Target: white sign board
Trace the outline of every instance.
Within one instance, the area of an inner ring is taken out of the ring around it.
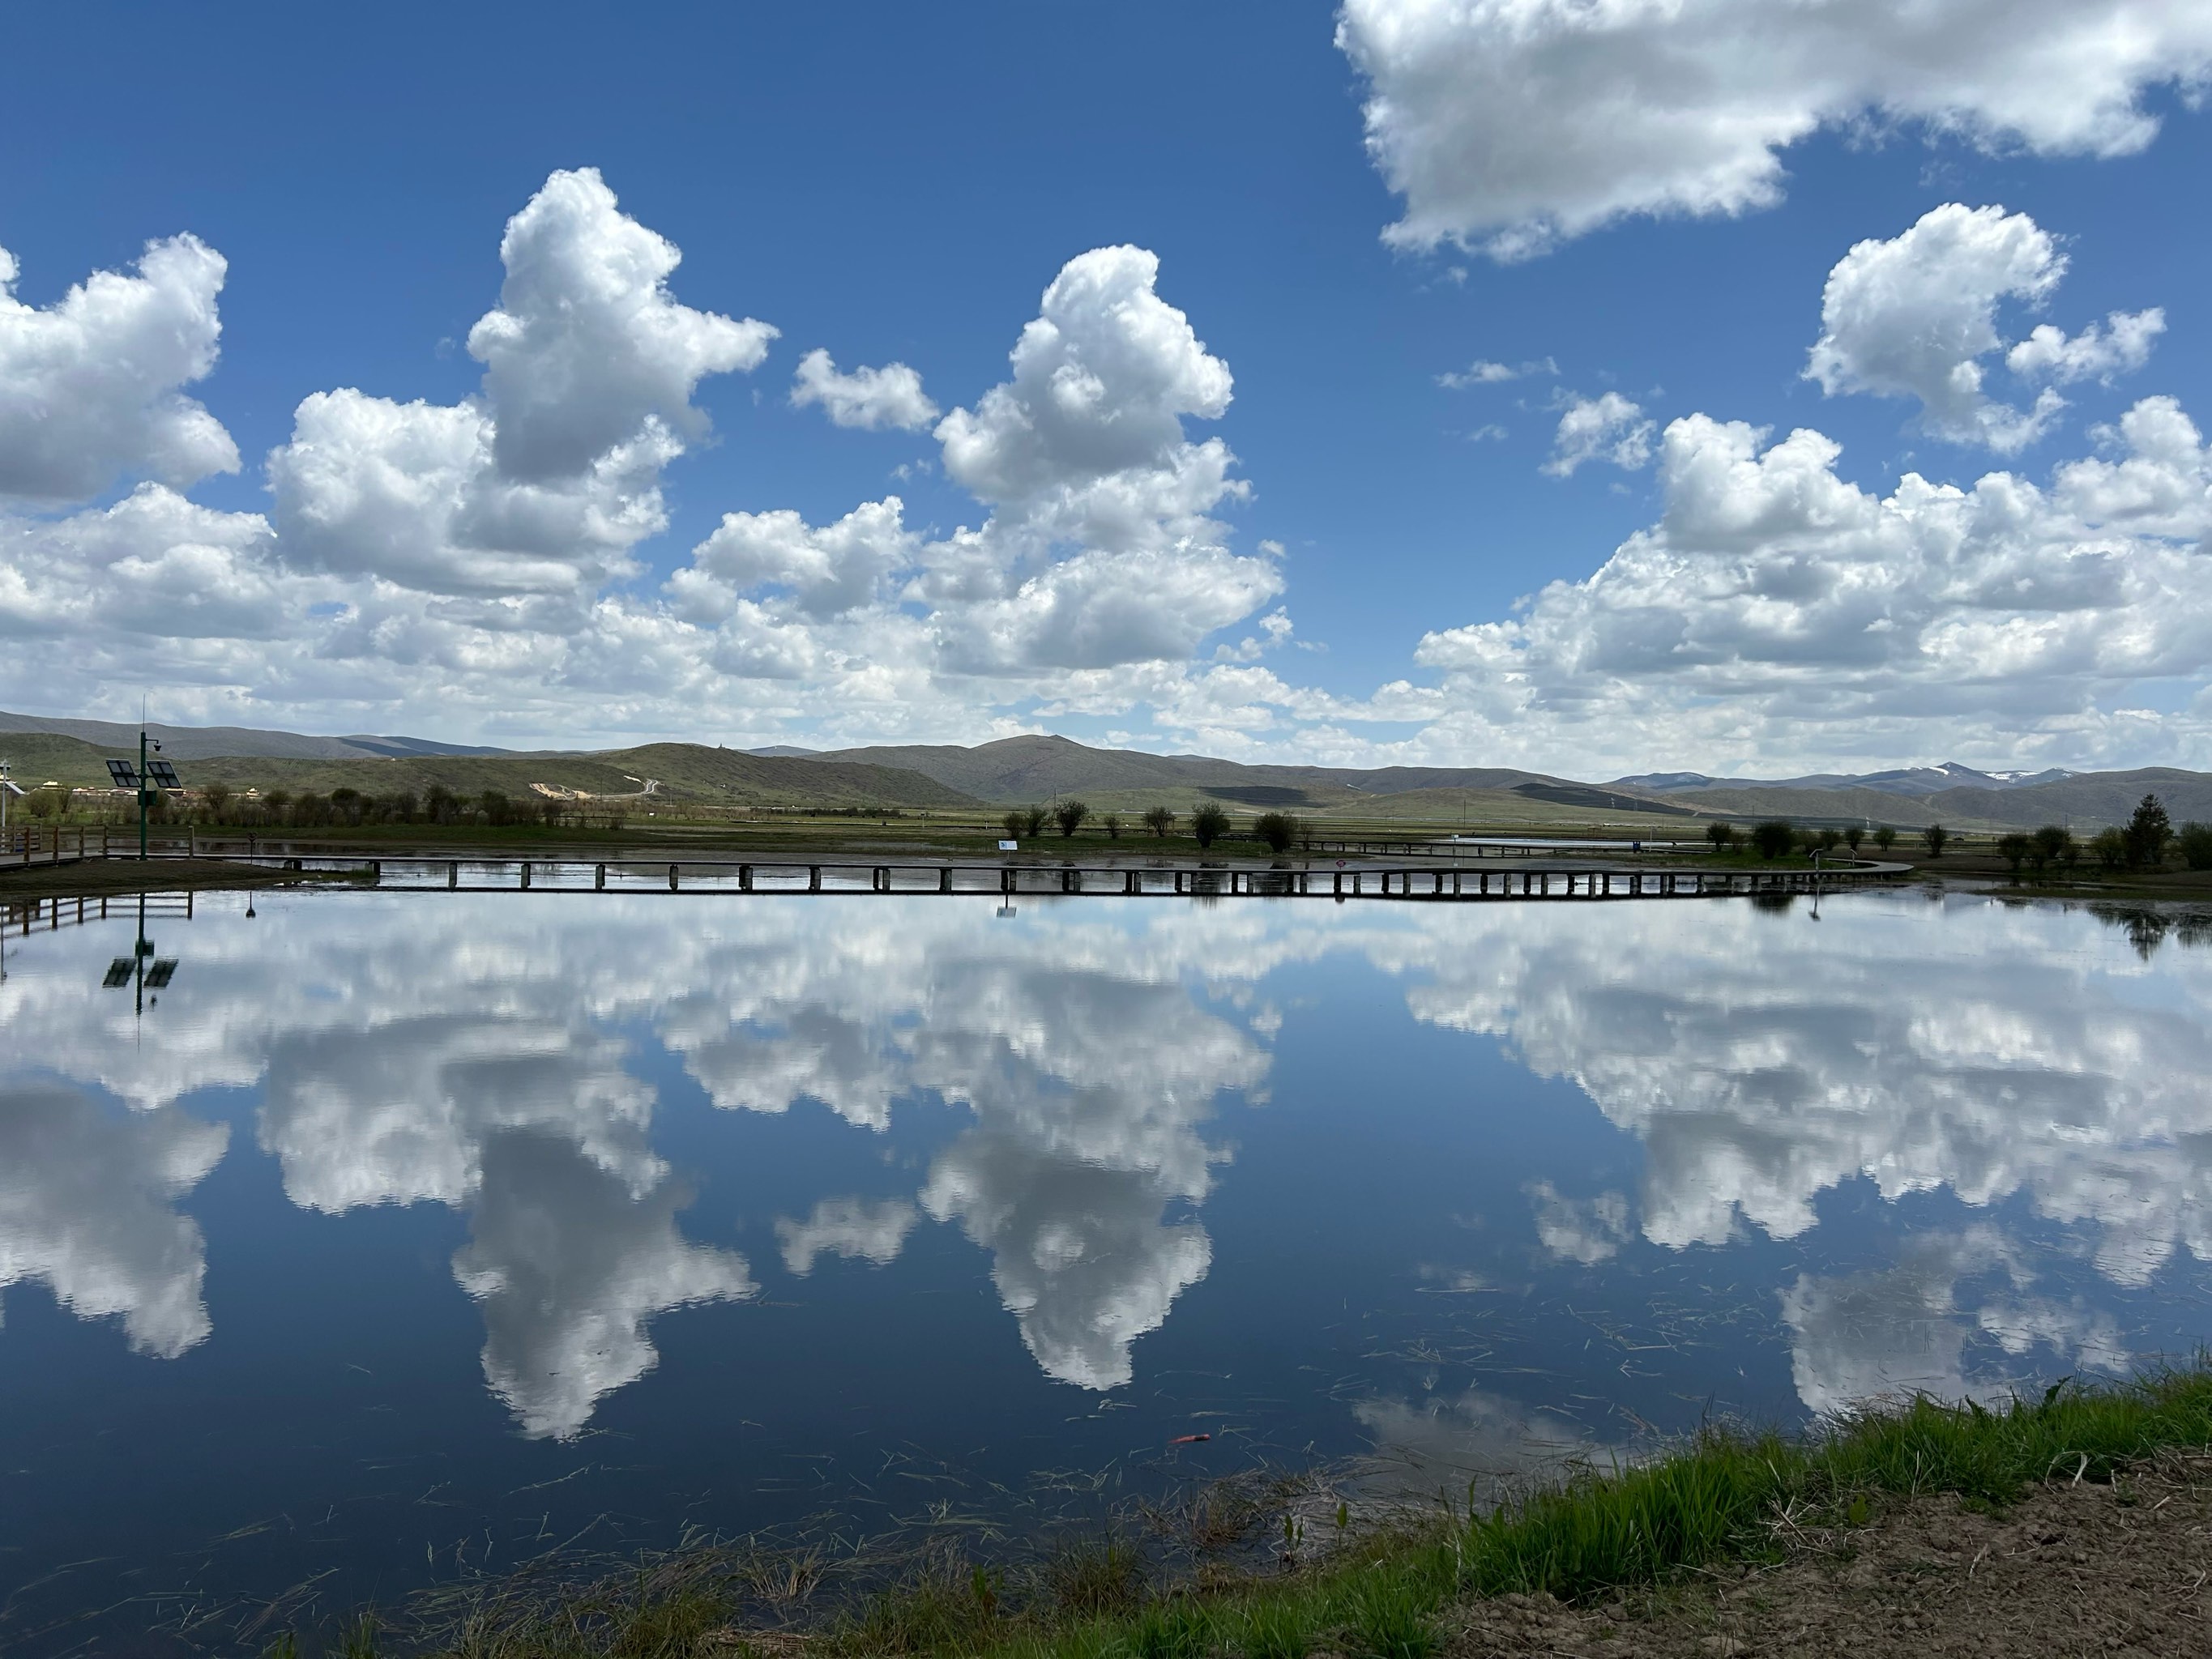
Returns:
[[[999,850],[1007,852],[1018,851],[1018,842],[1014,840],[1006,840],[1002,839],[997,842]]]

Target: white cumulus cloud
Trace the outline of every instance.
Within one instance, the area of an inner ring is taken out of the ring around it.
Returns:
[[[1806,374],[1828,393],[1863,392],[1917,398],[1929,430],[1955,441],[1982,443],[2002,453],[2015,451],[2043,436],[2064,402],[2047,387],[2027,411],[1987,398],[1981,359],[2003,347],[1996,314],[2002,300],[2040,303],[2055,289],[2067,266],[2050,235],[2026,215],[1950,204],[1933,209],[1899,237],[1859,242],[1832,269],[1823,294],[1822,333],[1811,349]],[[2074,379],[2073,362],[2095,362],[2083,372],[2109,373],[2130,349],[2148,355],[2149,335],[2131,318],[2118,340],[2100,334],[2072,343],[2051,328],[2011,350],[2007,362],[2015,370]]]
[[[1636,471],[1649,464],[1656,425],[1638,404],[1617,392],[1608,391],[1595,399],[1575,396],[1567,400],[1556,430],[1553,453],[1541,470],[1552,477],[1566,477],[1586,462],[1602,459],[1625,470]]]
[[[348,388],[312,394],[299,405],[292,440],[270,455],[268,470],[288,559],[340,575],[380,577],[422,592],[460,595],[548,594],[580,599],[628,568],[629,549],[665,526],[660,472],[707,424],[689,399],[703,376],[757,368],[776,331],[766,325],[691,309],[672,298],[665,280],[680,257],[672,244],[623,214],[595,169],[556,173],[508,223],[500,248],[507,272],[499,305],[471,330],[470,351],[487,365],[482,396],[456,406],[397,402]]]
[[[216,302],[228,268],[222,256],[192,236],[149,242],[134,276],[98,271],[49,308],[33,308],[13,297],[19,267],[9,252],[0,248],[0,495],[44,504],[81,501],[95,495],[120,476],[151,477],[181,488],[213,473],[237,471],[240,458],[228,433],[204,408],[177,389],[210,375],[216,361],[220,326]]]
[[[901,362],[878,368],[860,368],[849,374],[841,373],[827,349],[817,349],[806,354],[799,365],[790,398],[793,406],[819,405],[839,427],[868,429],[890,428],[918,431],[938,419],[941,411],[924,392],[920,373]]]
[[[1632,215],[1733,215],[1773,205],[1783,195],[1783,150],[1821,128],[1874,123],[1905,125],[1990,149],[2110,157],[2142,149],[2157,131],[2140,97],[2152,85],[2198,82],[2212,63],[2212,13],[2192,0],[1345,0],[1336,40],[1366,81],[1365,129],[1370,154],[1406,209],[1386,234],[1398,246],[1428,248],[1449,241],[1510,259]]]
[[[619,211],[616,198],[595,168],[556,173],[507,226],[500,247],[506,274],[499,307],[478,320],[467,337],[470,353],[486,366],[485,394],[497,417],[495,454],[503,476],[526,480],[565,477],[586,471],[610,451],[633,440],[649,418],[692,436],[704,431],[706,421],[689,400],[702,377],[757,368],[779,331],[766,324],[696,310],[674,301],[665,283],[682,257],[673,244]]]

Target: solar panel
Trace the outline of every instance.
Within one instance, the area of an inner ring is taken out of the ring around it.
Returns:
[[[178,959],[159,959],[153,963],[147,975],[145,981],[147,988],[155,990],[167,988],[179,964]]]
[[[139,786],[136,768],[127,760],[110,759],[106,762],[114,786],[120,788],[136,788]]]
[[[106,972],[103,983],[104,988],[118,988],[130,983],[133,975],[134,963],[132,958],[120,957],[113,960]]]
[[[165,759],[155,758],[147,763],[148,780],[154,787],[163,789],[180,789],[184,787],[172,763]]]

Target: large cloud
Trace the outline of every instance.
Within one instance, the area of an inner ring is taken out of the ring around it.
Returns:
[[[773,678],[860,672],[937,678],[967,697],[996,701],[1064,687],[1069,673],[1188,660],[1206,635],[1251,615],[1282,590],[1274,561],[1231,553],[1212,512],[1248,491],[1229,475],[1234,459],[1221,440],[1188,441],[1183,417],[1219,418],[1231,401],[1229,368],[1206,350],[1186,316],[1158,295],[1158,259],[1140,247],[1097,249],[1070,260],[1050,284],[1012,353],[1013,378],[938,423],[945,472],[992,509],[984,526],[929,543],[905,530],[898,497],[862,506],[834,526],[810,526],[793,513],[731,514],[669,586],[687,617],[719,625],[714,659],[730,672]],[[838,377],[824,353],[802,363],[799,399],[823,402],[846,424],[921,391],[890,378]],[[988,689],[969,676],[1012,683]]]
[[[1961,489],[1908,473],[1887,496],[1873,495],[1838,476],[1839,446],[1807,428],[1775,441],[1765,430],[1693,414],[1669,423],[1659,447],[1665,510],[1586,580],[1550,584],[1513,620],[1429,633],[1416,658],[1445,673],[1445,693],[1485,726],[1517,729],[1519,753],[1580,754],[1595,767],[1641,757],[1790,747],[1799,755],[1990,747],[1994,736],[2019,764],[2045,752],[2075,759],[2112,741],[2115,700],[2140,681],[2200,677],[2212,659],[2212,567],[2190,544],[2204,533],[2211,460],[2195,427],[2170,399],[2139,403],[2115,434],[2114,458],[2062,465],[2047,487],[2000,471]]]
[[[670,242],[624,215],[595,169],[556,173],[507,227],[500,251],[507,273],[500,302],[469,333],[469,350],[487,366],[481,398],[455,407],[400,403],[348,389],[312,395],[299,406],[293,440],[269,458],[279,528],[293,560],[342,574],[382,576],[431,593],[588,592],[625,568],[628,549],[664,526],[659,474],[707,424],[690,398],[702,377],[757,368],[777,331],[767,325],[696,310],[675,301],[665,283],[681,256]]]
[[[658,1362],[646,1322],[677,1306],[750,1298],[758,1291],[741,1254],[686,1242],[674,1225],[681,1194],[666,1186],[639,1194],[562,1139],[534,1132],[510,1130],[495,1137],[486,1149],[483,1188],[471,1214],[470,1242],[453,1258],[454,1278],[483,1307],[487,1334],[482,1359],[487,1382],[532,1437],[571,1437],[585,1427],[599,1400],[643,1376]]]
[[[1932,210],[1899,237],[1856,244],[1831,271],[1823,296],[1823,332],[1811,350],[1807,374],[1827,392],[1863,392],[1918,398],[1929,431],[2010,453],[2045,435],[2065,402],[2046,385],[2027,411],[1993,401],[1984,394],[1983,358],[2003,347],[1996,313],[2003,299],[2040,304],[2055,289],[2067,264],[2051,236],[2026,215],[1950,204]],[[2164,322],[2162,311],[2119,313],[2071,338],[2048,323],[2009,349],[2005,362],[2023,379],[2076,380],[2142,367]]]
[[[0,248],[0,495],[46,504],[92,498],[121,474],[185,486],[212,473],[238,471],[239,455],[230,436],[207,410],[177,388],[207,377],[215,366],[220,328],[216,302],[228,269],[222,257],[195,238],[186,235],[148,244],[136,276],[100,271],[45,310],[25,306],[11,294],[19,269],[12,254]]]
[[[173,1109],[143,1115],[107,1109],[81,1088],[44,1079],[19,1076],[0,1080],[0,1291],[15,1283],[42,1281],[59,1303],[82,1319],[119,1318],[131,1349],[161,1358],[176,1358],[206,1338],[211,1328],[201,1292],[205,1270],[204,1241],[198,1224],[174,1208],[216,1165],[227,1146],[228,1130]]]
[[[1811,1234],[1820,1194],[1856,1176],[1869,1178],[1889,1200],[1946,1188],[1969,1205],[1993,1208],[2020,1194],[2048,1221],[2081,1230],[2081,1250],[2112,1283],[2142,1287],[2179,1253],[2212,1261],[2212,1106],[2195,1081],[2212,1063],[2212,981],[2197,958],[2152,982],[2120,934],[2083,941],[2079,916],[2058,910],[1899,897],[1863,898],[1831,907],[1816,929],[1743,906],[1712,907],[1692,937],[1663,906],[1569,911],[1535,931],[1511,911],[1485,910],[1426,943],[1376,941],[1375,958],[1421,978],[1407,994],[1414,1013],[1441,1026],[1499,1034],[1536,1073],[1570,1078],[1645,1149],[1638,1231],[1669,1249],[1725,1243],[1745,1224],[1781,1239]],[[1540,1232],[1554,1252],[1592,1261],[1626,1237],[1626,1210],[1613,1196],[1572,1207],[1546,1186],[1533,1192]]]
[[[2191,0],[1345,0],[1337,40],[1370,84],[1365,118],[1370,152],[1406,208],[1388,237],[1401,247],[1456,242],[1513,258],[1632,214],[1731,215],[1772,205],[1783,194],[1782,151],[1826,125],[1900,123],[1992,150],[2110,156],[2142,149],[2157,127],[2138,100],[2147,86],[2199,79],[2212,63],[2212,15]]]

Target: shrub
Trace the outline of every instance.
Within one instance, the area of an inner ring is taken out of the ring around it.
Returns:
[[[1143,823],[1158,837],[1164,838],[1172,830],[1176,821],[1176,814],[1166,805],[1154,805],[1143,813]]]
[[[1778,860],[1789,853],[1796,839],[1795,830],[1786,820],[1765,820],[1755,825],[1750,832],[1751,842],[1762,858],[1770,860]]]
[[[1950,839],[1950,833],[1939,823],[1929,823],[1923,832],[1923,838],[1931,858],[1940,860]]]
[[[1091,815],[1086,804],[1077,799],[1062,802],[1054,811],[1053,816],[1064,838],[1071,838]]]
[[[1122,820],[1118,813],[1110,811],[1103,815],[1099,821],[1101,827],[1110,839],[1118,840],[1122,826]]]
[[[2032,839],[2035,848],[2029,856],[2039,872],[2052,863],[2069,870],[2078,862],[2080,850],[2069,829],[2059,825],[2045,825],[2034,831]]]
[[[2027,836],[2016,831],[2001,836],[1996,842],[1996,851],[2008,863],[2014,878],[2018,878],[2023,865],[2035,849],[2035,842]]]
[[[2165,806],[2154,794],[2146,794],[2137,805],[2124,831],[2128,867],[2138,870],[2154,867],[2162,861],[2166,843],[2172,838],[2172,824]]]
[[[1878,849],[1887,854],[1895,843],[1897,832],[1893,827],[1885,824],[1876,828],[1872,836]]]
[[[1737,832],[1734,825],[1722,821],[1717,821],[1706,826],[1705,836],[1717,852],[1726,852],[1732,848],[1737,838]]]
[[[2117,827],[2107,827],[2094,837],[2090,844],[2090,851],[2106,872],[2116,872],[2125,866],[2128,861],[2128,845],[2124,833]]]
[[[1201,848],[1208,848],[1231,829],[1231,821],[1225,810],[1209,801],[1195,808],[1190,815],[1191,831]]]
[[[1286,851],[1299,838],[1300,826],[1296,817],[1279,812],[1268,812],[1259,817],[1255,822],[1254,831],[1273,853],[1279,854]]]
[[[1018,840],[1025,834],[1029,817],[1024,810],[1017,808],[1008,811],[1002,818],[1000,826],[1006,839]]]
[[[1047,809],[1042,806],[1031,806],[1024,809],[1023,816],[1024,835],[1033,839],[1042,836],[1048,818]]]
[[[1861,826],[1852,825],[1844,830],[1842,838],[1852,853],[1856,854],[1860,848],[1865,832]]]
[[[2176,836],[2178,848],[2188,867],[2192,870],[2212,869],[2212,825],[2199,822],[2191,822],[2183,825]]]

